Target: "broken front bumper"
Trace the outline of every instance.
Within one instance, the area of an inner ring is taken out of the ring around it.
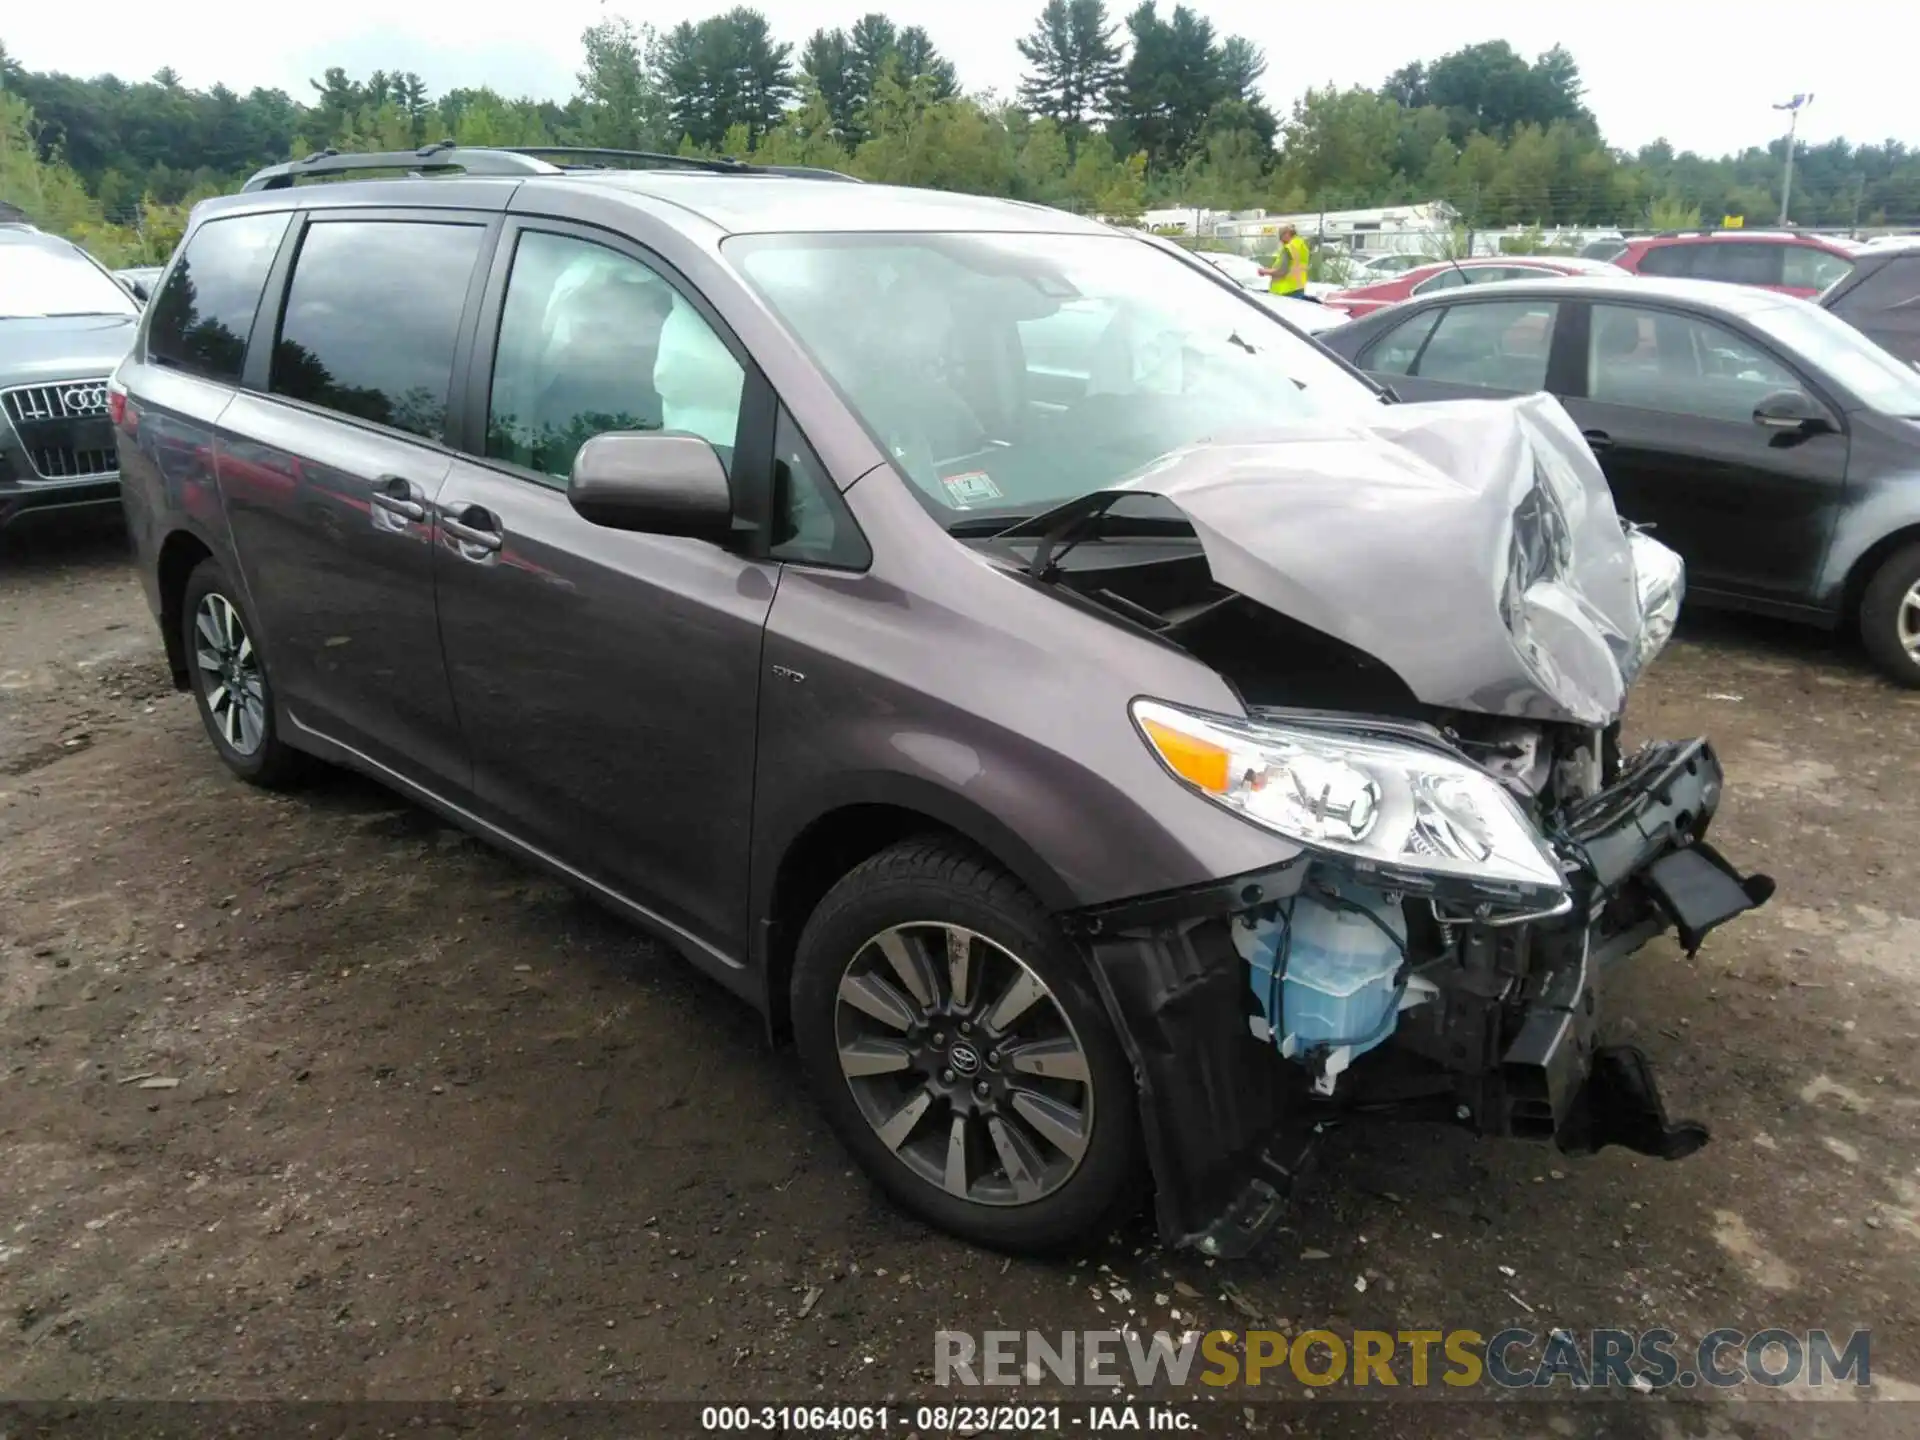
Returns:
[[[1316,1134],[1331,1121],[1364,1115],[1448,1119],[1487,1134],[1551,1140],[1576,1154],[1615,1144],[1674,1159],[1706,1142],[1704,1126],[1668,1123],[1644,1056],[1630,1049],[1596,1049],[1598,971],[1672,924],[1690,954],[1710,930],[1769,898],[1771,879],[1741,876],[1703,839],[1722,794],[1723,770],[1707,741],[1651,745],[1627,762],[1615,782],[1568,815],[1555,843],[1567,873],[1572,905],[1557,916],[1517,925],[1455,924],[1457,953],[1477,960],[1473,982],[1445,988],[1436,1003],[1405,1012],[1394,1042],[1356,1063],[1337,1103],[1312,1096],[1307,1073],[1250,1036],[1251,992],[1231,931],[1235,916],[1293,896],[1320,856],[1198,888],[1097,907],[1066,917],[1087,947],[1097,985],[1134,1066],[1163,1239],[1224,1255],[1246,1253],[1277,1218]]]

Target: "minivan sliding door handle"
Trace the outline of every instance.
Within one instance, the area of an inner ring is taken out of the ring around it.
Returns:
[[[418,492],[408,481],[398,476],[383,476],[369,493],[369,500],[372,505],[389,514],[405,521],[417,522],[426,519],[426,508],[417,497]]]
[[[503,544],[503,536],[496,520],[482,508],[474,506],[465,508],[460,515],[442,514],[439,523],[444,532],[462,545],[482,552],[491,553],[500,550]]]

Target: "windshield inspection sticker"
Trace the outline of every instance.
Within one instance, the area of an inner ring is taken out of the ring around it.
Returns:
[[[982,471],[974,471],[944,477],[942,482],[955,506],[963,509],[978,504],[1003,498],[1002,494],[987,473]]]

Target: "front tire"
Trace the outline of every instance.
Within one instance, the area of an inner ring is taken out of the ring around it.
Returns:
[[[1895,682],[1909,688],[1920,688],[1920,544],[1912,544],[1896,552],[1879,567],[1863,593],[1859,616],[1862,639],[1877,667]]]
[[[181,635],[196,703],[210,739],[226,766],[245,781],[266,788],[280,788],[298,777],[304,757],[280,740],[266,659],[258,643],[257,632],[236,587],[218,562],[210,557],[200,562],[188,577],[181,602]]]
[[[1141,1149],[1132,1073],[1079,955],[1035,897],[992,863],[945,839],[925,838],[894,845],[849,872],[822,900],[800,935],[791,992],[796,1045],[811,1086],[835,1130],[874,1180],[900,1205],[940,1228],[985,1247],[1043,1253],[1095,1237],[1141,1197]]]

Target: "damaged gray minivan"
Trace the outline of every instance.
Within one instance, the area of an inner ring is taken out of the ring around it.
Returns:
[[[705,163],[620,171],[613,156],[429,148],[415,156],[312,156],[199,207],[112,388],[127,512],[175,679],[194,693],[216,752],[241,777],[276,785],[313,757],[354,766],[654,929],[789,1033],[828,1117],[873,1178],[907,1208],[970,1240],[1024,1250],[1079,1240],[1151,1191],[1165,1239],[1242,1254],[1276,1218],[1312,1134],[1339,1116],[1412,1115],[1587,1152],[1612,1143],[1675,1159],[1706,1141],[1702,1126],[1670,1120],[1642,1055],[1595,1045],[1600,971],[1669,927],[1687,948],[1770,893],[1706,842],[1723,775],[1704,739],[1619,745],[1629,687],[1670,635],[1683,590],[1678,558],[1615,514],[1601,472],[1554,400],[1400,406],[1222,278],[1155,241],[1032,206]]]

